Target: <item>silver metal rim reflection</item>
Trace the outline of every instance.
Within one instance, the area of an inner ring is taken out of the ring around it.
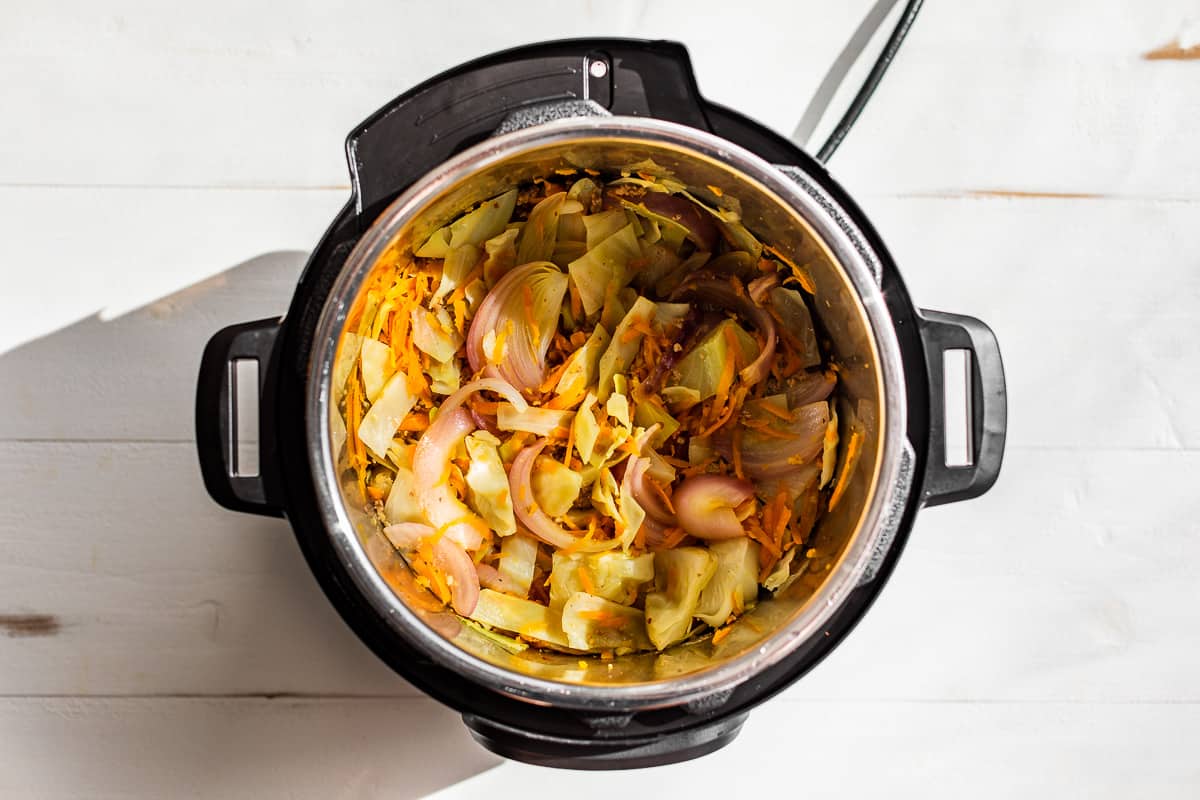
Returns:
[[[896,483],[906,441],[905,380],[898,342],[872,267],[878,268],[862,237],[832,215],[830,198],[817,198],[784,172],[746,150],[710,134],[662,120],[627,117],[588,118],[557,121],[494,137],[459,154],[409,188],[387,208],[351,252],[330,294],[316,328],[307,384],[306,433],[318,505],[335,549],[358,590],[397,633],[440,664],[503,693],[537,703],[579,708],[635,710],[677,705],[732,688],[782,660],[821,629],[858,583],[871,557],[888,509],[894,507],[905,487]],[[762,188],[803,219],[823,239],[861,303],[873,337],[882,388],[882,430],[876,476],[860,526],[834,570],[794,619],[757,649],[707,671],[663,681],[613,686],[559,683],[502,669],[462,650],[427,627],[395,595],[369,561],[339,496],[337,471],[328,428],[330,395],[328,389],[337,342],[351,304],[368,272],[399,230],[432,200],[464,178],[518,154],[566,142],[596,139],[645,143],[676,148],[721,163]]]

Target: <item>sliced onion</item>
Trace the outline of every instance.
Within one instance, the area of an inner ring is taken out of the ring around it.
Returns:
[[[779,278],[777,274],[771,274],[759,277],[749,282],[747,289],[749,295],[752,300],[757,303],[762,304],[771,289],[779,284]]]
[[[470,382],[448,397],[440,406],[438,410],[439,416],[453,411],[461,406],[471,394],[485,390],[494,392],[501,395],[515,406],[518,411],[524,411],[528,409],[528,404],[519,391],[510,383],[500,378],[494,377],[484,377]],[[434,430],[432,425],[429,430]]]
[[[532,471],[535,460],[547,446],[547,440],[542,439],[520,450],[514,459],[509,472],[510,490],[517,519],[532,535],[555,548],[572,550],[576,552],[594,552],[610,549],[616,545],[615,541],[584,542],[573,533],[564,529],[542,510],[536,501],[532,486]]]
[[[413,456],[414,492],[425,520],[467,550],[476,550],[482,542],[483,532],[489,529],[486,523],[459,499],[447,481],[449,462],[455,450],[467,435],[476,429],[476,422],[470,413],[461,406],[471,394],[483,390],[493,391],[503,396],[519,408],[528,408],[526,401],[511,384],[497,378],[482,378],[465,385],[443,402],[435,419],[418,442]]]
[[[773,478],[801,469],[816,458],[823,451],[825,432],[829,417],[829,408],[826,402],[814,402],[791,411],[792,420],[775,422],[770,425],[776,436],[758,432],[751,428],[743,428],[740,446],[740,458],[745,475],[753,479]],[[733,459],[732,430],[727,426],[714,433],[711,440],[714,447],[727,459]]]
[[[484,298],[475,314],[468,332],[466,350],[471,369],[477,372],[489,362],[484,351],[484,339],[487,334],[504,338],[503,350],[496,364],[502,377],[521,390],[536,389],[544,378],[545,358],[557,326],[557,320],[567,288],[567,277],[554,263],[538,261],[522,265],[505,274]],[[526,291],[532,295],[532,310],[526,313]],[[531,330],[528,316],[533,318],[538,330]]]
[[[465,549],[474,550],[481,546],[483,533],[487,528],[486,524],[458,498],[447,480],[450,458],[465,437],[477,428],[469,412],[461,408],[455,408],[448,412],[442,411],[417,444],[413,459],[414,491],[421,511],[427,522]]]
[[[836,385],[836,376],[830,371],[816,372],[805,373],[792,380],[786,390],[787,400],[790,408],[797,408],[815,402],[827,400]]]
[[[678,524],[676,515],[668,506],[661,492],[646,473],[652,462],[649,458],[638,458],[627,468],[622,480],[628,479],[632,496],[645,512],[648,520],[652,520],[664,526],[673,526]]]
[[[647,516],[642,526],[641,530],[643,537],[643,541],[647,549],[652,550],[657,550],[662,547],[672,526],[665,525]]]
[[[480,586],[524,598],[527,594],[512,581],[492,566],[487,564],[475,565]]]
[[[384,533],[397,549],[410,556],[419,550],[422,541],[432,540],[431,546],[433,561],[432,566],[444,576],[451,593],[451,606],[459,615],[467,616],[473,612],[479,596],[480,580],[473,560],[462,547],[447,536],[438,536],[435,528],[417,523],[403,523],[386,527]]]
[[[658,192],[647,192],[641,201],[647,210],[673,221],[684,227],[701,250],[712,252],[717,242],[719,232],[712,215],[701,210],[691,201],[679,196]]]
[[[760,353],[755,361],[741,370],[740,377],[746,385],[752,386],[764,380],[770,372],[775,352],[777,340],[775,321],[769,312],[744,293],[738,293],[730,282],[709,277],[698,277],[686,282],[672,295],[672,299],[679,296],[692,297],[720,308],[732,311],[752,323],[762,338]]]
[[[749,482],[723,475],[696,475],[685,479],[675,490],[673,496],[679,522],[685,531],[698,538],[709,540],[731,539],[745,534],[734,508],[754,496],[754,487]]]

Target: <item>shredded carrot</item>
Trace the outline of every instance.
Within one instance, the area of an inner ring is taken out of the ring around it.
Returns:
[[[563,461],[564,465],[570,468],[571,464],[571,455],[575,439],[575,429],[573,424],[568,427],[568,433],[564,452]]]
[[[863,436],[860,430],[852,430],[847,445],[842,469],[829,500],[828,510],[833,510],[839,502],[844,493],[854,467],[861,452]]]
[[[458,286],[451,292],[446,301],[449,305],[464,298],[466,290],[474,281],[482,277],[483,273],[483,267],[482,262],[472,269]]]
[[[581,587],[589,594],[596,594],[596,588],[589,572],[585,567],[581,566],[577,569],[577,574]]]
[[[780,408],[772,402],[761,402],[756,405],[756,408],[781,419],[790,422],[794,420],[792,413],[785,409]]]
[[[734,428],[732,436],[732,459],[734,471],[737,478],[744,480],[745,476],[743,471],[742,458],[742,440],[744,431],[742,427],[738,426]]]
[[[457,299],[453,301],[453,314],[456,328],[460,334],[466,333],[466,326],[467,308],[465,300],[461,299]]]
[[[558,395],[541,404],[543,408],[555,410],[568,410],[573,408],[581,402],[586,395],[586,387],[577,387],[576,392]]]
[[[732,627],[727,626],[721,628],[714,632],[711,640],[713,645],[716,645],[726,638],[732,630]]]
[[[415,412],[409,414],[402,422],[399,427],[399,431],[416,432],[426,431],[430,424],[428,415],[423,413]]]
[[[557,384],[568,367],[568,362],[564,362],[550,371],[539,387],[539,391],[543,393],[550,392]]]
[[[581,320],[584,316],[584,310],[581,297],[573,279],[568,281],[568,288],[570,307],[572,318],[576,320]]]
[[[367,486],[366,493],[369,498],[374,501],[381,501],[385,499],[386,494],[382,488],[373,485],[371,486]]]

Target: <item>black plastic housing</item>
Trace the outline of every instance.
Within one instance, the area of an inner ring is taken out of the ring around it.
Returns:
[[[795,681],[831,652],[868,609],[892,571],[922,500],[936,501],[944,466],[927,468],[931,399],[923,329],[936,325],[945,340],[953,319],[927,321],[917,313],[884,244],[863,213],[819,163],[776,133],[699,95],[686,49],[677,43],[587,38],[522,47],[465,64],[419,85],[375,113],[347,138],[354,193],[312,253],[285,318],[275,332],[269,320],[214,339],[205,357],[197,403],[198,443],[207,486],[216,500],[233,509],[286,515],[315,577],[346,622],[380,659],[425,692],[461,713],[476,739],[502,755],[544,765],[588,769],[628,768],[675,762],[715,750],[735,737],[749,710]],[[309,362],[317,320],[333,284],[354,244],[385,207],[413,182],[456,153],[490,135],[508,114],[522,107],[554,101],[591,99],[614,113],[665,119],[714,133],[774,163],[799,167],[837,201],[860,229],[882,265],[882,291],[896,331],[907,378],[908,436],[916,454],[915,475],[930,475],[928,491],[914,491],[889,552],[872,581],[856,589],[834,615],[826,629],[796,649],[788,659],[705,705],[603,714],[535,705],[494,691],[431,662],[396,633],[361,597],[334,551],[316,501],[304,418]],[[228,420],[212,420],[230,408],[221,388],[228,355],[244,353],[270,361],[264,370],[260,423],[265,450],[258,485],[223,486]],[[1001,413],[999,445],[987,470],[967,490],[986,489],[994,480],[1003,446],[1003,417]],[[605,77],[598,80],[587,65],[603,60]],[[964,491],[957,481],[947,490]]]

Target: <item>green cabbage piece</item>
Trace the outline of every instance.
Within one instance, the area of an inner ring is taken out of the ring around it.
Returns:
[[[559,192],[543,199],[532,209],[523,227],[518,241],[517,264],[523,264],[541,261],[549,261],[553,256],[557,239],[559,215],[579,213],[584,209],[577,201],[569,200],[565,192]]]
[[[636,425],[647,429],[657,424],[661,427],[650,437],[649,444],[654,448],[659,448],[672,435],[679,429],[680,424],[662,405],[656,397],[648,397],[636,401],[633,420]]]
[[[628,397],[617,388],[608,398],[606,402],[605,409],[608,415],[616,420],[622,425],[627,428],[632,427]],[[618,375],[614,375],[614,384],[624,376]]]
[[[732,615],[750,607],[757,600],[759,544],[745,537],[714,542],[709,545],[709,551],[717,559],[717,568],[712,578],[701,593],[695,616],[712,627],[720,627]]]
[[[641,347],[643,334],[634,329],[635,325],[639,327],[648,327],[655,316],[656,304],[643,296],[638,296],[632,307],[614,330],[611,342],[600,360],[597,399],[602,402],[606,401],[613,388],[612,380],[614,375],[626,373]]]
[[[361,345],[364,337],[351,332],[346,332],[342,336],[334,363],[331,376],[334,405],[340,404],[344,396],[347,382],[360,355]]]
[[[577,592],[570,597],[563,606],[561,625],[570,647],[579,650],[613,650],[619,655],[639,650],[650,650],[651,644],[646,631],[645,616],[641,610],[620,604],[583,592]]]
[[[591,178],[585,177],[579,179],[574,182],[568,191],[568,197],[581,203],[586,211],[590,210],[592,206],[599,194],[599,187]]]
[[[625,214],[621,209],[613,209],[584,216],[583,221],[586,231],[586,243],[589,250],[594,248],[630,223]]]
[[[683,386],[698,392],[702,401],[715,395],[723,367],[729,358],[735,358],[737,366],[744,366],[752,362],[758,355],[759,347],[755,339],[733,320],[726,319],[721,322],[682,358],[671,373],[672,386]],[[731,353],[726,334],[726,330],[732,330],[738,348]]]
[[[479,245],[504,231],[507,224],[513,213],[517,197],[517,189],[512,189],[499,196],[484,202],[476,209],[464,215],[450,224],[438,230],[419,248],[415,252],[415,256],[427,258],[445,258],[451,249],[465,245]]]
[[[633,556],[617,551],[584,554],[555,551],[552,557],[552,566],[550,580],[550,607],[557,609],[562,608],[568,599],[577,592],[585,592],[622,605],[630,605],[636,600],[640,587],[654,579],[654,555],[649,553]]]
[[[463,343],[463,336],[457,331],[446,307],[438,307],[436,311],[428,311],[421,308],[413,309],[411,313],[413,344],[436,361],[445,363],[452,360]]]
[[[620,490],[617,482],[609,469],[605,467],[600,469],[592,486],[591,498],[594,509],[615,520],[621,518],[621,512],[617,504],[619,499]]]
[[[797,552],[795,548],[784,553],[771,572],[764,580],[762,585],[770,591],[777,592],[790,582],[791,574],[791,565]]]
[[[416,403],[416,396],[408,392],[406,375],[397,372],[386,384],[375,403],[373,403],[361,421],[358,431],[359,438],[378,459],[385,460],[393,438],[400,425]]]
[[[471,619],[487,625],[561,647],[569,646],[561,627],[561,615],[553,612],[547,606],[525,599],[483,588],[474,611],[470,615]]]
[[[378,398],[394,370],[394,364],[393,355],[390,347],[375,339],[363,338],[360,345],[360,367],[366,396],[369,402],[374,403]]]
[[[651,289],[663,278],[670,274],[681,265],[682,260],[677,254],[679,249],[660,243],[647,242],[644,237],[641,244],[642,256],[642,266],[633,277],[632,282],[643,289]]]
[[[461,371],[457,359],[452,359],[444,363],[432,361],[427,371],[431,379],[431,389],[434,394],[449,395],[458,390],[461,383]]]
[[[781,287],[774,287],[769,294],[771,307],[782,324],[778,328],[779,335],[800,354],[803,366],[811,368],[822,363],[822,357],[811,313],[801,294],[797,290]]]
[[[665,404],[680,412],[685,411],[701,401],[699,391],[686,386],[666,386],[661,390],[660,394]]]
[[[557,234],[557,239],[555,247],[556,259],[558,251],[565,245],[578,246],[580,249],[576,257],[586,251],[586,230],[585,215],[581,212],[575,213],[563,213],[559,215]]]
[[[535,500],[544,512],[553,517],[560,517],[568,511],[575,502],[582,488],[582,476],[576,471],[556,460],[547,456],[539,456],[534,463],[531,483]]]
[[[470,461],[468,470],[464,477],[468,488],[467,502],[499,536],[508,536],[516,532],[516,524],[507,474],[499,454],[500,439],[485,431],[477,431],[466,436],[465,445]]]
[[[471,619],[462,619],[462,623],[501,648],[513,654],[518,654],[528,649],[529,645],[515,638],[500,633]]]
[[[600,433],[599,425],[593,410],[597,403],[596,396],[589,391],[580,405],[576,413],[572,424],[575,446],[582,460],[586,465],[591,462]]]
[[[516,265],[516,241],[520,231],[514,228],[510,228],[483,243],[486,256],[483,267],[484,281],[491,286]],[[486,295],[486,285],[483,289]]]
[[[558,428],[569,428],[573,422],[574,413],[570,411],[528,406],[525,411],[519,411],[510,402],[500,402],[497,411],[497,428],[506,431],[523,431],[545,437]]]
[[[497,569],[501,576],[524,595],[528,595],[534,574],[539,545],[538,541],[532,537],[518,532],[513,535],[505,537],[501,542],[499,559]]]
[[[385,501],[384,514],[389,524],[396,524],[408,522],[417,522],[424,523],[425,519],[420,509],[414,490],[414,474],[409,466],[399,466],[396,471],[390,491]]]
[[[598,379],[600,359],[611,341],[611,337],[603,326],[597,325],[583,346],[574,352],[569,358],[555,390],[559,395],[574,395],[596,384]]]
[[[626,225],[587,251],[583,256],[569,263],[568,270],[575,282],[586,314],[591,315],[599,311],[603,304],[610,285],[615,285],[619,289],[627,285],[632,275],[630,262],[641,258],[641,252],[635,231],[631,225]]]
[[[438,286],[434,293],[430,302],[431,307],[443,302],[445,298],[465,281],[479,262],[481,256],[480,249],[472,244],[465,244],[451,249],[444,260],[442,272]]]
[[[645,595],[645,612],[648,635],[654,646],[661,650],[685,638],[690,631],[700,595],[715,573],[718,560],[707,550],[700,547],[681,547],[655,553],[655,590]]]

